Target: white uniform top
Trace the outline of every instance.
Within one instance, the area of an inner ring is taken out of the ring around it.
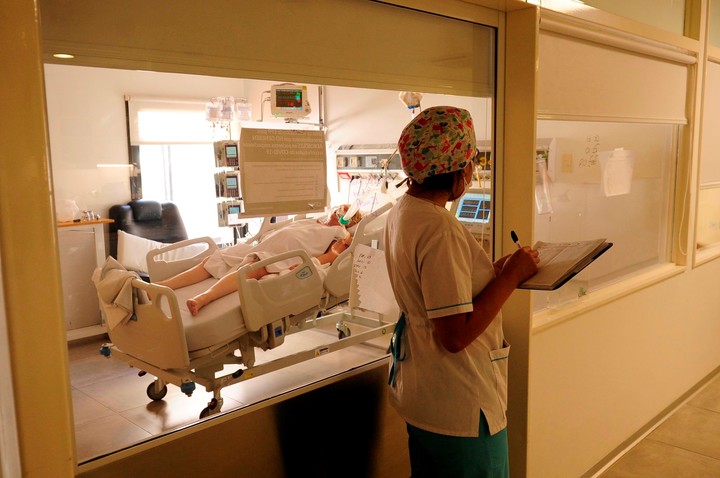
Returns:
[[[222,249],[216,250],[205,263],[204,267],[213,277],[219,278],[247,263],[265,259],[290,250],[303,249],[312,258],[325,253],[333,241],[345,238],[349,234],[343,226],[330,226],[319,223],[314,219],[303,219],[291,223],[264,236],[258,244],[252,245],[241,243]],[[287,260],[271,264],[265,268],[274,274],[288,268],[292,265],[300,262],[300,259],[292,258]]]
[[[431,202],[404,194],[389,214],[385,233],[387,266],[392,287],[400,308],[406,314],[406,325],[404,337],[405,359],[399,362],[395,385],[390,387],[390,401],[407,423],[430,432],[453,436],[478,437],[481,409],[486,417],[492,435],[506,427],[508,345],[504,340],[501,314],[497,316],[483,333],[463,350],[454,354],[447,351],[435,337],[431,320],[454,314],[473,311],[472,300],[495,276],[492,262],[479,244],[448,210]]]

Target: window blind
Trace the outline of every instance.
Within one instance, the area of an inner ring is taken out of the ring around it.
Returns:
[[[135,98],[131,96],[125,98],[128,103],[128,113],[130,145],[184,144],[213,143],[212,123],[208,122],[205,117],[205,101],[196,100],[185,100],[142,98]]]
[[[635,52],[548,31],[541,31],[539,47],[538,94],[538,113],[540,117],[559,117],[564,119],[631,120],[663,123],[686,124],[686,97],[688,74],[687,64],[639,52]]]

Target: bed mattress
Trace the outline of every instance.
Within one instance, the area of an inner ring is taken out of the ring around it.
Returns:
[[[175,290],[179,308],[185,332],[188,351],[191,352],[215,345],[227,343],[236,338],[248,332],[240,308],[239,294],[230,294],[214,301],[201,309],[197,316],[192,316],[186,305],[188,299],[204,291],[218,280],[211,278],[196,284]],[[170,315],[169,307],[163,302],[163,308],[166,314]]]
[[[190,353],[213,346],[228,343],[236,338],[249,332],[244,320],[240,306],[240,299],[239,294],[233,293],[212,302],[202,308],[196,316],[192,316],[186,304],[187,300],[205,291],[218,280],[214,278],[210,278],[200,282],[174,291],[177,299],[185,333],[188,351]],[[313,259],[320,277],[324,280],[329,267],[327,263],[321,266],[317,260]],[[271,281],[280,276],[291,273],[288,269],[278,274],[269,274],[263,277],[260,281]],[[163,300],[162,308],[165,314],[171,316],[170,309]]]

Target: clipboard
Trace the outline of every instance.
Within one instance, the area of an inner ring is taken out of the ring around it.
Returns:
[[[540,262],[538,266],[538,272],[532,277],[518,286],[519,289],[552,291],[561,287],[612,247],[614,243],[608,242],[604,239],[594,239],[596,240],[561,243],[555,243],[537,242],[534,247],[540,253]]]

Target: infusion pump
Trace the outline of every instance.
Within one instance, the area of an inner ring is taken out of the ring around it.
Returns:
[[[474,189],[470,189],[466,194],[452,204],[451,211],[461,223],[483,247],[489,254],[491,253],[492,225],[491,221],[492,207],[492,198],[490,192],[486,190]]]
[[[215,163],[217,167],[237,167],[239,158],[239,141],[234,141],[226,140],[224,141],[218,141],[214,142]]]

